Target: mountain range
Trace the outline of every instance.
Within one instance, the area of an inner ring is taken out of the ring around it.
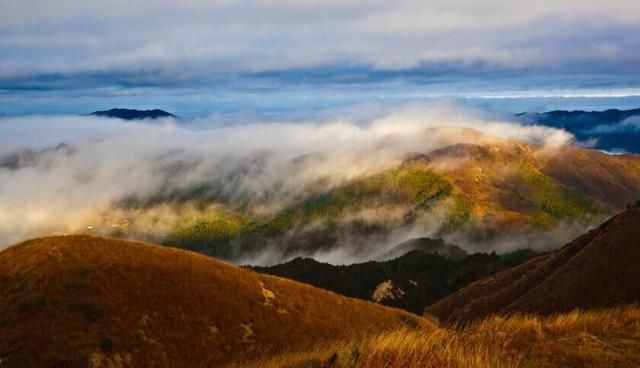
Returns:
[[[441,238],[470,252],[503,252],[519,248],[554,249],[640,198],[640,157],[632,154],[613,155],[574,146],[540,146],[492,136],[468,128],[430,128],[429,135],[443,137],[441,147],[411,154],[392,167],[369,171],[350,179],[330,185],[322,181],[312,182],[294,194],[288,193],[271,194],[265,189],[263,199],[241,192],[228,195],[229,182],[240,182],[248,175],[247,170],[269,172],[268,161],[260,158],[239,164],[237,168],[222,177],[208,176],[206,181],[169,190],[162,186],[152,193],[122,198],[78,225],[78,232],[150,241],[203,253],[239,263],[271,265],[299,257],[314,257],[322,260],[345,259],[351,263],[397,257],[407,252],[390,254],[391,248],[408,239],[420,237]],[[10,173],[14,171],[46,170],[54,162],[63,161],[80,154],[74,145],[63,144],[53,148],[15,152],[0,159],[0,167]],[[189,161],[189,157],[162,155],[154,173],[162,181],[183,177],[196,162]],[[306,155],[288,163],[295,174],[302,167],[314,167],[321,159],[316,155]]]
[[[537,146],[489,136],[469,129],[454,129],[458,143],[408,158],[395,168],[366,176],[328,190],[311,191],[307,196],[272,215],[260,218],[252,218],[242,211],[238,212],[231,203],[214,217],[181,224],[180,228],[161,241],[166,244],[199,251],[232,260],[242,260],[254,254],[269,252],[278,260],[342,249],[351,254],[367,254],[367,259],[385,258],[374,245],[394,243],[393,234],[416,232],[446,239],[468,249],[472,246],[477,250],[500,249],[499,244],[528,243],[539,249],[550,249],[561,245],[585,229],[598,223],[611,214],[640,198],[640,157],[632,155],[611,156],[597,151],[570,146],[554,147]]]
[[[528,123],[540,124],[552,127],[564,129],[574,134],[579,140],[590,143],[600,149],[613,152],[626,152],[640,153],[640,109],[622,110],[611,109],[603,111],[583,111],[579,110],[573,111],[558,110],[541,113],[523,113],[515,115],[519,120]]]
[[[515,115],[516,120],[528,124],[537,124],[566,130],[576,136],[579,140],[599,149],[615,153],[627,152],[640,153],[640,113],[640,108],[628,110],[609,109],[604,111],[558,110],[543,112],[532,112],[520,113]],[[116,118],[127,120],[153,119],[170,117],[176,118],[175,114],[159,109],[142,110],[119,108],[93,112],[89,115]]]

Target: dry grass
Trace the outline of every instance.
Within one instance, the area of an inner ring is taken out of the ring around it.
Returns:
[[[559,250],[535,258],[523,264],[478,281],[427,307],[426,311],[437,316],[447,323],[482,319],[493,314],[507,315],[515,313],[535,312],[539,315],[548,315],[569,312],[578,308],[588,310],[610,307],[640,302],[640,249],[638,245],[640,237],[640,203],[618,214],[598,227],[582,235]]]
[[[439,328],[424,318],[363,301],[351,299],[298,283],[245,270],[198,254],[141,243],[85,236],[67,236],[32,240],[0,252],[0,367],[223,367],[349,367],[384,368],[407,367],[510,367],[640,367],[640,306],[585,312],[574,312],[548,317],[523,315],[504,318],[492,317],[458,328]]]
[[[452,329],[439,329],[432,333],[402,329],[356,341],[348,341],[337,344],[319,346],[312,350],[294,352],[240,366],[247,367],[356,367],[369,368],[456,367],[473,368],[556,367],[640,367],[640,308],[636,306],[628,307],[586,312],[578,311],[547,317],[538,317],[530,315],[520,315],[509,317],[491,317],[462,328]]]
[[[293,347],[308,349],[318,343],[353,339],[364,334],[377,334],[406,325],[433,331],[436,327],[424,319],[406,312],[346,297],[288,280],[256,273],[199,254],[143,243],[87,236],[65,236],[31,240],[0,252],[0,368],[116,366],[135,367],[219,367],[231,362],[282,353]]]

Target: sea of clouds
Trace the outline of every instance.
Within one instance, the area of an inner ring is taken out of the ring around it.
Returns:
[[[83,116],[32,116],[1,118],[0,124],[0,248],[28,238],[56,233],[82,232],[97,214],[114,209],[128,199],[140,202],[179,200],[180,194],[204,188],[207,195],[231,204],[241,202],[258,214],[268,215],[302,198],[311,190],[328,189],[354,179],[396,166],[412,154],[423,153],[468,139],[457,129],[432,129],[442,127],[471,128],[489,136],[502,137],[541,145],[558,146],[573,143],[574,137],[565,131],[542,126],[523,125],[477,110],[463,108],[447,101],[429,104],[407,105],[391,109],[371,109],[370,113],[355,114],[344,110],[320,113],[305,120],[273,122],[250,121],[238,125],[211,118],[182,121],[173,119],[134,121]],[[419,235],[407,233],[396,238]]]

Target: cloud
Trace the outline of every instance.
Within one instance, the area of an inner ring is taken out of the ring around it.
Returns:
[[[586,131],[586,133],[591,134],[610,134],[623,133],[640,132],[640,116],[632,116],[618,123],[614,124],[604,124],[598,125]]]
[[[573,137],[565,131],[541,126],[526,126],[493,118],[475,110],[464,109],[448,103],[429,105],[410,105],[389,110],[381,109],[374,115],[363,114],[356,121],[342,110],[299,122],[258,122],[236,125],[221,124],[218,120],[209,118],[180,123],[169,119],[156,122],[129,122],[85,116],[35,116],[0,119],[0,163],[6,163],[0,170],[0,244],[5,245],[28,237],[57,232],[71,232],[85,229],[88,219],[126,200],[135,199],[142,202],[157,198],[167,201],[177,200],[195,190],[202,196],[233,203],[248,203],[266,215],[302,197],[311,189],[327,188],[398,165],[410,154],[421,152],[425,153],[446,145],[477,138],[439,128],[443,126],[478,129],[486,134],[540,144],[559,145],[571,142]],[[65,142],[69,148],[46,149]]]
[[[22,75],[107,71],[129,73],[140,71],[156,71],[171,81],[197,80],[216,74],[302,69],[340,65],[362,65],[378,70],[404,70],[424,66],[430,71],[445,63],[463,71],[470,65],[483,65],[493,68],[547,67],[552,68],[598,70],[609,72],[637,71],[640,39],[640,11],[632,0],[614,0],[605,2],[594,0],[545,0],[527,3],[498,0],[482,1],[420,1],[416,0],[384,1],[220,1],[135,1],[88,2],[76,0],[5,0],[0,3],[0,77],[11,78]]]

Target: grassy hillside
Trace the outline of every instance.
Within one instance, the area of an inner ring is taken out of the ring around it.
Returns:
[[[429,169],[425,163],[413,162],[401,166],[397,169],[387,171],[358,180],[327,192],[319,193],[289,207],[266,219],[254,221],[241,227],[236,227],[232,238],[227,230],[207,234],[202,228],[210,228],[210,224],[197,224],[182,228],[169,236],[164,242],[168,244],[186,248],[204,250],[214,255],[230,258],[257,251],[274,244],[292,253],[307,248],[315,249],[330,248],[335,245],[341,234],[347,232],[365,237],[377,235],[402,226],[417,213],[425,211],[448,195],[451,190],[451,185]]]
[[[432,367],[437,368],[453,367],[476,368],[553,368],[557,367],[576,368],[588,367],[597,368],[630,368],[640,366],[640,309],[636,306],[593,311],[577,311],[546,317],[538,317],[530,315],[518,315],[505,318],[495,317],[483,320],[460,329],[439,329],[434,332],[425,333],[405,330],[398,330],[362,339],[350,340],[326,346],[319,346],[310,350],[293,350],[288,353],[237,366],[249,368],[303,367],[404,368]]]
[[[427,308],[426,311],[450,322],[480,318],[496,313],[533,312],[543,314],[550,314],[569,311],[576,308],[598,308],[640,302],[640,208],[640,202],[596,228],[579,237],[559,250],[535,258],[519,266],[478,281]]]
[[[255,358],[280,352],[291,347],[308,348],[314,345],[407,326],[413,328],[430,330],[434,327],[424,319],[405,312],[342,296],[284,279],[255,273],[194,253],[142,243],[86,236],[37,238],[0,251],[0,361],[2,367],[36,367],[157,366],[161,367],[220,366],[240,359]]]
[[[278,247],[284,254],[309,253],[342,245],[341,240],[347,235],[361,247],[387,235],[392,231],[404,228],[433,226],[433,221],[441,221],[439,236],[460,232],[475,240],[490,241],[504,233],[549,230],[565,220],[588,222],[595,216],[602,216],[612,204],[605,203],[546,174],[542,168],[551,164],[537,157],[537,147],[505,141],[489,145],[461,144],[447,147],[405,162],[400,167],[354,181],[329,191],[315,194],[267,218],[246,223],[231,238],[225,233],[202,237],[202,224],[191,225],[172,234],[165,243],[193,249],[208,250],[210,254],[230,258],[259,251],[269,246]],[[602,190],[610,186],[603,183]]]
[[[565,147],[555,154],[546,156],[539,164],[541,171],[567,186],[580,191],[611,208],[620,209],[640,198],[640,156],[627,154],[614,156],[591,150],[578,149],[573,147]]]
[[[290,252],[308,249],[332,248],[339,239],[341,232],[359,235],[364,238],[370,235],[378,235],[390,229],[401,227],[411,214],[428,209],[432,205],[448,195],[451,189],[451,185],[433,172],[425,165],[420,163],[409,163],[397,169],[384,172],[351,183],[326,193],[320,193],[284,210],[272,218],[255,226],[239,238],[237,244],[241,251],[250,252],[265,246],[271,241],[277,241],[285,237],[285,241],[277,243],[281,247],[288,247]]]
[[[529,226],[540,229],[548,229],[567,219],[586,220],[590,215],[600,213],[606,205],[599,204],[583,192],[566,185],[540,170],[541,163],[537,147],[508,141],[494,142],[490,145],[466,144],[458,144],[434,151],[426,156],[434,170],[454,184],[455,205],[451,209],[451,218],[464,220],[452,221],[455,226],[467,225],[470,232],[477,237],[490,237],[502,232]]]
[[[544,248],[559,246],[579,232],[564,236],[562,231],[552,233],[559,226],[589,227],[640,197],[640,157],[631,155],[613,156],[590,150],[573,147],[543,147],[487,136],[475,131],[470,142],[448,146],[407,159],[396,168],[369,174],[327,189],[306,188],[302,196],[272,212],[256,210],[246,198],[235,204],[232,199],[198,198],[197,192],[187,197],[201,208],[215,208],[210,212],[201,210],[199,216],[178,217],[160,236],[154,227],[111,230],[110,223],[102,233],[160,242],[164,244],[197,251],[230,260],[238,261],[269,249],[286,258],[344,247],[362,254],[370,254],[373,247],[393,241],[392,234],[412,231],[419,234],[453,239],[486,246],[532,234],[553,233],[550,237],[540,237],[540,244],[530,244]]]
[[[0,252],[0,361],[3,367],[135,367],[139,366],[180,367],[212,366],[219,367],[486,367],[637,367],[640,362],[640,307],[634,306],[566,312],[545,317],[520,313],[507,317],[493,316],[464,325],[437,327],[426,319],[399,310],[349,298],[284,279],[255,273],[198,254],[142,243],[86,236],[36,238]],[[573,298],[580,294],[590,295],[592,285],[579,278]],[[632,283],[618,283],[613,290],[638,295]],[[611,223],[633,225],[634,216],[618,216]],[[616,266],[621,273],[630,265],[622,260]],[[616,278],[604,273],[605,282]],[[547,290],[548,302],[556,297]],[[566,291],[559,281],[559,292]],[[605,234],[593,238],[609,238]],[[629,211],[640,211],[640,206]]]
[[[252,225],[246,216],[242,216],[229,211],[208,211],[210,212],[202,213],[200,217],[194,218],[189,221],[180,221],[175,223],[171,231],[163,240],[163,242],[180,248],[211,254],[226,259],[232,258],[237,253],[232,246],[232,240],[244,233]]]

